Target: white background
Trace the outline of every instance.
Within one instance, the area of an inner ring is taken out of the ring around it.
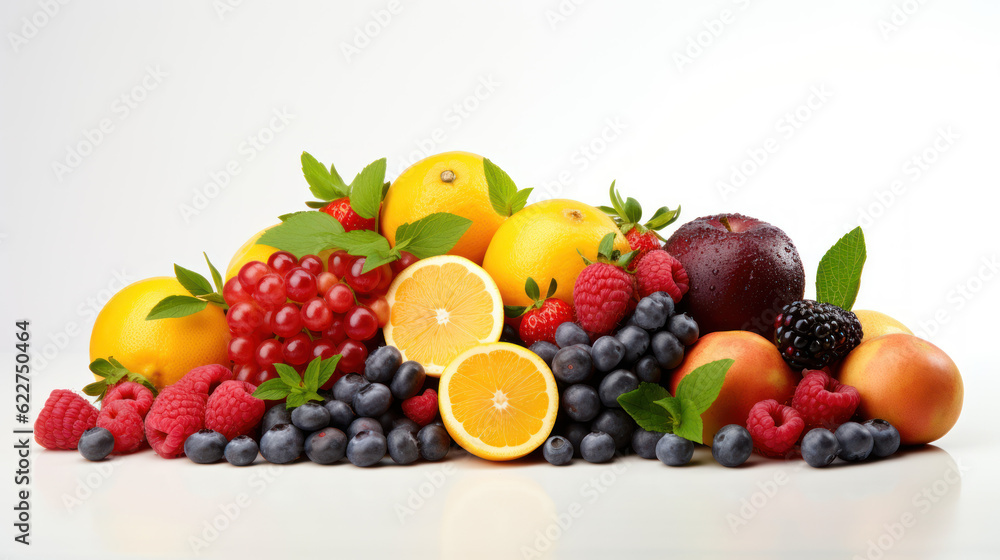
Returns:
[[[319,546],[380,556],[384,548],[421,556],[527,557],[522,545],[562,558],[612,554],[804,556],[977,557],[998,552],[990,518],[1000,494],[994,473],[998,454],[994,415],[998,237],[995,232],[1000,84],[1000,9],[995,2],[890,0],[813,3],[785,1],[556,2],[270,2],[221,2],[4,2],[0,10],[0,190],[0,258],[3,330],[11,340],[15,318],[32,321],[35,413],[51,389],[86,385],[88,334],[100,304],[126,280],[170,274],[174,262],[202,271],[202,250],[222,268],[243,240],[310,198],[297,161],[305,149],[350,177],[370,161],[387,156],[390,179],[422,156],[458,148],[486,155],[536,195],[605,203],[611,179],[648,209],[683,204],[682,221],[722,211],[741,212],[779,225],[795,240],[810,279],[819,259],[835,239],[859,223],[865,226],[869,257],[856,308],[886,311],[949,352],[964,373],[966,408],[956,428],[931,449],[875,465],[815,471],[770,461],[737,472],[711,464],[678,470],[632,459],[608,466],[491,465],[462,458],[417,513],[400,524],[394,508],[444,465],[367,470],[296,465],[255,493],[262,472],[161,461],[150,454],[114,460],[114,472],[101,474],[74,454],[34,452],[33,541],[31,549],[15,544],[6,518],[2,550],[10,557],[118,557],[195,555],[188,541],[243,491],[255,500],[201,553],[204,557],[235,551],[319,553]],[[727,518],[782,472],[790,479],[734,532]],[[575,502],[585,507],[549,547],[535,536]],[[913,509],[919,521],[900,538],[885,537],[886,525]],[[935,483],[947,490],[925,515],[912,498]],[[603,475],[616,480],[591,503],[587,481]],[[962,482],[942,486],[943,472],[958,465]],[[13,402],[12,382],[0,385],[0,402]],[[64,505],[86,486],[80,506]],[[887,551],[869,549],[882,535]],[[3,465],[15,465],[6,443]]]

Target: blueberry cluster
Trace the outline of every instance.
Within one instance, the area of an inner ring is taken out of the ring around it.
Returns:
[[[814,428],[804,436],[801,445],[801,453],[804,460],[812,467],[826,467],[838,457],[845,461],[856,462],[863,461],[872,457],[880,458],[889,456],[896,452],[900,445],[900,433],[888,422],[881,419],[872,419],[861,424],[854,422],[846,422],[832,432],[824,428]]]
[[[633,313],[616,333],[592,340],[582,327],[572,322],[563,323],[555,331],[555,344],[541,341],[529,348],[549,364],[560,388],[560,412],[555,433],[543,446],[543,457],[555,465],[567,464],[575,455],[593,463],[609,462],[619,450],[625,452],[630,448],[643,458],[651,459],[659,457],[657,450],[663,434],[643,431],[619,405],[618,397],[639,387],[640,382],[666,383],[663,372],[676,368],[683,361],[685,348],[698,341],[699,329],[694,319],[686,314],[676,314],[673,299],[664,292],[657,292],[639,300]],[[662,461],[669,463],[682,461],[688,446],[670,439],[675,445],[664,444]]]
[[[259,444],[250,436],[240,436],[227,443],[222,435],[211,430],[202,430],[189,437],[185,444],[185,454],[196,463],[214,463],[224,458],[235,466],[251,465],[259,454],[268,462],[282,464],[293,462],[304,456],[317,464],[333,464],[345,458],[354,465],[366,467],[378,464],[388,454],[396,464],[409,464],[418,460],[437,461],[444,458],[451,445],[451,438],[439,420],[422,427],[402,413],[399,404],[423,390],[427,378],[424,369],[419,363],[411,361],[403,362],[400,352],[392,346],[384,346],[372,353],[365,362],[364,375],[350,373],[339,379],[321,402],[312,401],[289,410],[279,405],[268,409],[261,422]]]

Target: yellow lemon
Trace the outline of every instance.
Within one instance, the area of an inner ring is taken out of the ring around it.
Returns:
[[[438,212],[446,212],[470,219],[473,223],[448,254],[466,257],[477,264],[482,264],[484,255],[496,230],[508,218],[494,211],[489,198],[489,191],[484,172],[482,155],[456,151],[430,156],[409,167],[392,183],[383,202],[380,225],[382,234],[388,239],[391,245],[395,246],[395,233],[399,226]]]
[[[275,226],[270,226],[255,234],[236,251],[227,268],[225,275],[225,280],[228,280],[240,272],[238,271],[247,263],[253,261],[260,261],[266,263],[271,254],[278,251],[278,249],[270,246],[256,244],[256,241],[269,229]]]
[[[131,371],[145,375],[158,389],[172,384],[194,367],[211,364],[230,365],[227,351],[230,335],[224,312],[217,306],[209,304],[204,310],[188,316],[147,321],[146,317],[151,309],[165,297],[173,295],[190,295],[174,277],[156,277],[135,282],[115,294],[102,309],[96,318],[90,341],[90,360],[113,357]]]
[[[913,335],[914,333],[907,327],[897,320],[883,313],[869,310],[855,310],[854,312],[862,326],[863,334],[862,342],[887,334],[901,333]]]
[[[498,342],[475,346],[458,355],[445,369],[439,383],[439,406],[442,419],[449,433],[464,449],[481,458],[497,461],[520,458],[534,451],[547,439],[553,428],[558,410],[558,389],[551,370],[539,356],[521,346]]]
[[[614,247],[624,253],[630,250],[628,243],[611,218],[595,207],[576,201],[560,199],[552,199],[533,204],[516,213],[497,230],[484,258],[483,266],[496,282],[506,305],[529,305],[533,302],[524,292],[526,278],[531,277],[542,287],[548,287],[551,278],[557,279],[556,297],[572,305],[574,283],[585,265],[580,253],[595,262],[600,241],[608,233],[616,233]]]

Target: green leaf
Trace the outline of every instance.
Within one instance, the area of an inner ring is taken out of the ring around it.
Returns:
[[[269,229],[258,239],[257,244],[266,245],[290,252],[298,258],[310,254],[317,254],[325,249],[336,247],[334,240],[338,234],[344,234],[343,227],[336,219],[326,213],[313,211],[305,211],[293,214],[280,224]]]
[[[320,209],[328,205],[330,203],[327,201],[306,201],[305,204],[308,207],[314,209]],[[292,214],[286,214],[278,217],[282,221]]]
[[[524,208],[530,195],[533,191],[533,188],[526,188],[517,191],[510,199],[510,209],[511,215],[518,212]]]
[[[154,397],[158,395],[158,390],[152,382],[142,375],[134,372],[130,372],[126,375],[128,380],[142,385],[148,389],[153,393]]]
[[[663,408],[672,419],[675,426],[681,422],[681,409],[680,400],[672,396],[668,396],[654,402],[655,404]]]
[[[302,386],[302,379],[296,371],[290,366],[286,364],[279,363],[274,364],[280,380],[286,385],[292,388],[297,388]]]
[[[625,208],[626,214],[624,217],[627,223],[637,223],[641,220],[642,212],[641,206],[638,201],[630,197],[625,201]]]
[[[177,279],[186,290],[193,296],[200,296],[213,292],[211,284],[201,275],[174,263],[174,270]]]
[[[821,260],[817,272],[816,285],[818,301],[829,303],[849,311],[854,305],[860,286],[861,275],[866,259],[866,249],[864,235],[861,227],[857,227],[836,242]]]
[[[507,173],[497,166],[486,157],[483,161],[484,167],[484,172],[487,182],[490,202],[494,210],[499,214],[503,216],[508,216],[512,215],[512,200],[517,191],[516,186]]]
[[[320,387],[319,380],[321,357],[316,357],[308,364],[303,374],[303,382],[307,390],[314,391]]]
[[[666,206],[660,208],[654,213],[652,217],[645,225],[648,228],[654,230],[659,230],[677,220],[680,214],[681,206],[678,206],[676,210],[671,210]]]
[[[731,359],[723,359],[701,365],[681,380],[677,388],[676,398],[689,401],[698,415],[704,413],[717,398],[724,382],[726,373],[735,362]]]
[[[224,289],[224,283],[221,275],[217,268],[212,263],[207,255],[204,251],[203,254],[210,270],[211,275],[218,294],[222,294]]]
[[[620,256],[617,262],[619,266],[623,267],[627,267],[633,259],[638,254],[638,250],[634,250]]]
[[[513,306],[505,305],[504,307],[505,317],[510,318],[514,318],[519,317],[524,314],[527,309],[527,306]]]
[[[382,193],[386,169],[386,158],[382,158],[366,166],[353,180],[350,187],[350,204],[355,213],[367,220],[377,216],[382,199]]]
[[[345,193],[348,191],[349,187],[337,171],[334,164],[332,162],[329,169],[330,176],[337,190],[341,191]]]
[[[108,386],[107,382],[102,380],[103,381],[97,381],[87,385],[82,389],[83,393],[89,396],[98,396],[100,401]]]
[[[453,214],[440,212],[431,214],[411,223],[405,223],[399,226],[395,233],[396,244],[395,249],[399,251],[405,250],[411,253],[419,259],[444,254],[451,250],[472,224],[471,220]]]
[[[340,233],[331,237],[332,247],[342,249],[353,255],[362,256],[366,256],[377,253],[386,253],[391,250],[388,240],[374,231],[368,230],[355,230],[348,232]]]
[[[399,251],[391,250],[387,252],[376,252],[371,255],[367,256],[361,273],[365,273],[378,267],[395,261],[400,258]]]
[[[307,400],[304,394],[296,391],[289,394],[286,400],[286,409],[290,409],[298,407],[303,405]]]
[[[315,158],[307,152],[303,152],[301,157],[302,169],[303,173],[313,195],[318,199],[328,201],[343,197],[348,195],[348,189],[338,175],[335,179],[329,171]]]
[[[556,279],[552,278],[550,281],[548,290],[547,291],[546,299],[551,298],[556,293],[558,284]]]
[[[616,181],[613,181],[610,187],[610,197],[613,209],[616,215],[623,220],[626,215],[625,203],[615,188]]]
[[[131,372],[112,356],[106,359],[98,358],[89,365],[90,370],[103,379],[87,385],[83,389],[84,393],[90,396],[98,396],[97,401],[101,401],[109,387],[113,386],[123,379],[141,384],[149,389],[155,397],[158,391],[148,379],[140,374]]]
[[[89,366],[90,371],[103,378],[107,378],[114,375],[116,368],[107,360],[103,358],[99,358],[91,362]]]
[[[597,206],[601,211],[613,218],[618,217],[617,211],[613,207],[603,206]]]
[[[333,375],[342,356],[337,354],[321,361],[319,370],[318,385],[320,387],[326,383]]]
[[[601,256],[610,257],[614,249],[614,241],[616,236],[613,232],[605,235],[601,240],[599,244],[598,251],[598,255]]]
[[[198,298],[204,301],[221,306],[227,306],[223,296],[215,292],[212,292],[201,296],[198,296]]]
[[[176,295],[166,297],[154,306],[146,317],[146,320],[155,320],[167,318],[176,318],[183,317],[194,314],[203,310],[208,306],[207,302],[192,296]]]
[[[290,393],[291,388],[284,383],[280,378],[274,378],[266,381],[259,386],[251,396],[263,400],[278,400],[283,399]]]
[[[673,419],[662,406],[657,406],[656,402],[662,399],[670,397],[669,392],[659,384],[642,382],[636,390],[620,395],[617,400],[622,407],[637,423],[642,428],[649,431],[668,433],[672,431]]]
[[[539,287],[537,283],[532,277],[528,277],[525,282],[525,292],[528,297],[534,301],[540,299],[540,291]]]
[[[687,399],[679,399],[680,413],[681,422],[674,426],[674,434],[696,443],[703,443],[703,422],[700,414],[696,410],[696,405]]]

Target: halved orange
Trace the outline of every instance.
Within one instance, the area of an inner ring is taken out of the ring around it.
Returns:
[[[390,309],[390,318],[384,329],[386,343],[399,349],[404,360],[414,360],[422,364],[427,374],[438,377],[453,359],[466,350],[480,344],[499,341],[504,321],[502,298],[495,283],[483,269],[466,258],[450,255],[443,255],[420,260],[407,268],[393,281],[386,296]]]
[[[527,455],[544,443],[552,431],[558,411],[558,392],[556,382],[549,368],[541,358],[526,348],[508,343],[498,342],[476,346],[463,352],[448,365],[440,379],[439,390],[439,409],[446,428],[453,438],[465,449],[476,456],[493,461],[511,460]]]

